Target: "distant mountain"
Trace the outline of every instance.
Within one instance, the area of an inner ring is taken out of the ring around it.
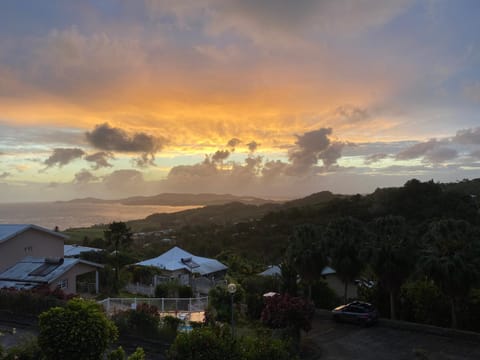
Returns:
[[[70,201],[59,201],[59,203],[118,203],[126,205],[148,205],[171,206],[182,206],[201,205],[205,206],[210,205],[218,205],[236,202],[244,204],[259,205],[270,203],[274,203],[275,201],[248,196],[237,196],[229,194],[211,194],[207,193],[201,194],[175,193],[164,193],[153,196],[139,196],[126,198],[115,200],[108,200],[89,197],[85,198],[69,200]]]

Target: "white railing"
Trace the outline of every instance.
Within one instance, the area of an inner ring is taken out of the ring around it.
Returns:
[[[141,304],[146,304],[156,306],[161,317],[166,315],[177,316],[180,314],[204,313],[208,305],[208,297],[198,297],[196,298],[108,298],[98,302],[103,306],[108,315],[111,315],[119,312],[137,308]]]

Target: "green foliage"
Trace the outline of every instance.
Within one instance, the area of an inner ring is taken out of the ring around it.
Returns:
[[[405,320],[439,326],[448,326],[449,324],[448,314],[449,310],[448,300],[440,290],[432,281],[423,279],[424,280],[411,281],[407,282],[402,286],[400,296],[402,300],[402,306],[401,310],[402,316]]]
[[[110,352],[107,357],[107,360],[125,360],[126,356],[126,354],[122,347],[120,345],[117,349]]]
[[[132,235],[131,230],[126,223],[122,222],[111,222],[108,226],[106,230],[104,230],[104,235],[107,245],[111,246],[113,250],[127,249],[130,245],[132,241],[131,237]]]
[[[135,310],[129,310],[122,312],[116,313],[112,318],[115,324],[118,328],[121,335],[131,335],[149,338],[155,338],[158,336],[160,320],[158,313],[158,309],[154,306],[146,304],[139,304]]]
[[[312,300],[317,308],[326,309],[331,309],[339,305],[339,299],[335,293],[328,285],[324,280],[316,280],[312,285]]]
[[[107,357],[108,360],[145,360],[145,353],[143,349],[143,348],[138,347],[127,359],[125,352],[121,346],[120,345],[117,349],[110,352]]]
[[[231,336],[226,335],[213,328],[206,327],[195,329],[188,333],[180,333],[176,338],[169,350],[167,356],[168,360],[241,360],[239,352],[238,346]]]
[[[280,278],[272,276],[259,276],[257,275],[246,278],[241,282],[242,286],[245,290],[245,301],[247,305],[247,315],[252,319],[258,320],[260,317],[262,309],[263,311],[264,302],[263,295],[268,292],[278,292],[280,289]]]
[[[243,337],[235,339],[231,336],[229,332],[218,328],[204,327],[192,330],[192,332],[179,334],[172,345],[168,352],[167,358],[170,360],[264,360],[268,359],[283,360],[293,360],[297,358],[289,352],[288,344],[278,339],[273,339],[267,335]]]
[[[49,310],[43,313],[39,316],[39,331],[38,342],[45,356],[50,360],[61,360],[65,359],[76,360],[95,360],[102,359],[103,355],[109,344],[115,340],[117,336],[117,329],[113,323],[108,319],[100,306],[94,302],[80,299],[71,299],[64,308],[56,307]]]
[[[209,291],[209,302],[211,306],[215,309],[215,320],[223,322],[230,322],[231,316],[231,296],[228,292],[225,286],[216,286]],[[239,285],[237,285],[237,290],[233,296],[234,306],[237,307],[243,301],[245,294],[244,289]],[[239,311],[234,311],[234,315],[237,319]]]
[[[191,287],[187,285],[182,285],[175,281],[169,281],[162,283],[158,284],[155,289],[155,297],[160,298],[165,298],[169,297],[176,298],[193,298],[193,291]]]
[[[9,311],[15,314],[24,315],[31,315],[35,316],[53,307],[64,306],[65,304],[65,296],[61,290],[52,292],[48,288],[46,291],[29,291],[7,290],[2,289],[0,292],[0,309]]]
[[[2,357],[2,350],[0,346],[0,359],[5,360],[39,360],[43,359],[41,348],[39,346],[36,338],[25,339],[22,343],[16,345],[10,348],[6,351],[5,350]]]

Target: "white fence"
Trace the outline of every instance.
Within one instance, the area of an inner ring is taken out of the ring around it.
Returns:
[[[161,317],[167,315],[180,317],[179,315],[190,318],[193,313],[200,314],[202,317],[208,305],[208,297],[198,297],[196,298],[108,298],[98,302],[104,307],[108,315],[116,314],[115,313],[132,309],[136,309],[139,304],[146,304],[156,306]]]

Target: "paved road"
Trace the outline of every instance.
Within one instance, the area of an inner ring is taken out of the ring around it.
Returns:
[[[313,321],[313,328],[304,339],[307,346],[312,349],[309,359],[334,360],[397,360],[418,359],[441,360],[461,360],[480,359],[480,342],[476,342],[403,330],[394,329],[377,325],[369,328],[365,328],[350,324],[339,323],[317,317]]]

